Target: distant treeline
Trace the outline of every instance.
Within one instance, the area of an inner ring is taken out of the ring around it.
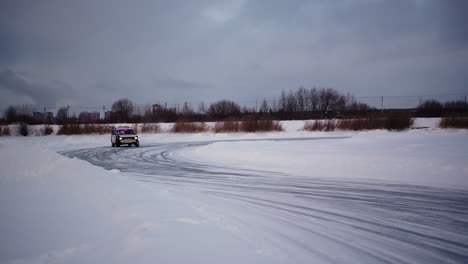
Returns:
[[[300,88],[295,90],[283,91],[277,100],[270,103],[266,100],[261,101],[259,107],[247,107],[230,100],[222,100],[208,105],[204,103],[194,107],[186,101],[181,109],[159,105],[151,105],[143,106],[135,105],[131,100],[124,98],[118,100],[112,104],[111,111],[106,112],[102,119],[94,117],[81,118],[74,115],[70,116],[67,107],[60,107],[55,116],[50,112],[45,113],[33,112],[33,105],[19,105],[9,106],[5,111],[0,123],[56,124],[103,123],[147,123],[170,122],[201,122],[231,120],[240,120],[248,116],[278,120],[294,120],[360,117],[381,111],[402,111],[397,109],[389,110],[377,109],[356,100],[354,96],[342,93],[332,88]],[[403,111],[411,112],[413,117],[437,117],[456,114],[467,114],[467,104],[463,101],[452,101],[444,103],[431,99],[423,102],[415,109]]]

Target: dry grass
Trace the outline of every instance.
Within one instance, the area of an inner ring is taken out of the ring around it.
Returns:
[[[161,127],[157,124],[148,124],[146,123],[142,125],[140,129],[140,133],[160,133],[161,131]]]
[[[307,121],[304,125],[304,130],[309,131],[332,131],[336,129],[345,130],[351,130],[355,131],[366,130],[385,129],[389,130],[398,131],[410,128],[413,123],[410,113],[387,113],[385,114],[374,114],[363,117],[345,119],[335,120],[325,120]]]
[[[65,124],[61,126],[57,132],[57,135],[71,135],[92,134],[100,134],[98,135],[106,134],[110,134],[112,131],[112,126],[107,125],[93,124],[87,124],[83,125],[77,124]]]
[[[351,130],[355,131],[366,130],[385,129],[385,119],[383,118],[369,117],[363,117],[365,118],[361,118],[347,119],[339,120],[337,125],[338,129],[343,130]]]
[[[377,114],[369,115],[365,117],[339,120],[337,123],[337,128],[341,130],[354,130],[352,131],[368,130],[383,129],[395,131],[399,131],[404,130],[410,128],[413,123],[413,119],[409,113],[388,113],[386,114]]]
[[[250,133],[261,132],[280,131],[284,130],[280,122],[269,118],[261,118],[257,116],[247,116],[240,121],[236,121],[231,119],[219,122],[216,123],[212,130],[216,133],[230,133],[243,132]]]
[[[220,122],[216,122],[216,123],[213,128],[212,131],[216,133],[232,133],[239,132],[240,130],[240,122],[238,121],[222,121]]]
[[[0,136],[9,136],[11,135],[10,128],[7,126],[2,126],[4,127],[0,127]]]
[[[336,126],[336,121],[334,120],[316,120],[314,121],[308,121],[304,124],[304,128],[303,129],[307,131],[331,131],[335,130]]]
[[[262,118],[262,119],[255,116],[248,116],[241,121],[240,126],[240,131],[243,132],[251,132],[249,133],[258,132],[282,131],[284,130],[280,122],[269,118]]]
[[[204,123],[190,122],[176,122],[171,129],[170,132],[175,133],[199,133],[208,131],[208,127]]]
[[[448,117],[443,117],[440,122],[439,125],[440,128],[468,128],[468,116],[450,116]]]

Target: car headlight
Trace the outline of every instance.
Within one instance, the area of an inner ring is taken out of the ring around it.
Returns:
[[[138,139],[138,136],[135,136],[135,139]]]

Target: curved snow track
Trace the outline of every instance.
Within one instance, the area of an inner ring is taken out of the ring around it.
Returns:
[[[194,157],[188,158],[183,155],[184,151],[220,141],[155,144],[138,148],[119,148],[103,147],[63,152],[65,156],[78,158],[107,169],[118,169],[141,181],[184,186],[197,189],[213,198],[238,206],[233,215],[242,227],[246,239],[266,247],[257,250],[259,254],[279,255],[285,261],[308,262],[312,259],[319,259],[324,263],[468,263],[468,192],[405,184],[392,184],[376,181],[327,180],[298,175],[225,167],[197,162]],[[268,139],[272,141],[295,140],[337,140],[341,138],[324,138],[294,139]]]

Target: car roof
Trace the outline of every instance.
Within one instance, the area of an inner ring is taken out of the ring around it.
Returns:
[[[132,127],[130,126],[118,126],[114,129],[132,129]]]

